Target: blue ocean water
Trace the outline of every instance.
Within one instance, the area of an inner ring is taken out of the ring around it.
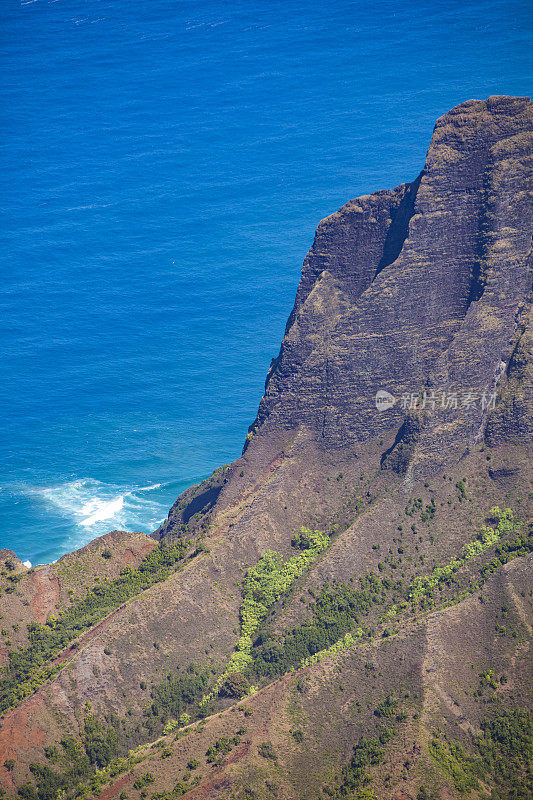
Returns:
[[[113,528],[153,531],[181,490],[239,454],[249,424],[253,420],[271,358],[276,355],[295,292],[301,265],[318,221],[354,196],[415,178],[421,167],[435,118],[465,99],[496,94],[528,94],[530,3],[499,0],[413,0],[347,1],[258,0],[25,0],[1,5],[0,43],[2,130],[0,149],[2,292],[0,312],[2,347],[0,370],[0,545],[35,563],[47,562]]]

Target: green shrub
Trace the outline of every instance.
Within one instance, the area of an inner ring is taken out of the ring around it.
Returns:
[[[35,787],[30,783],[28,782],[21,785],[18,789],[18,794],[22,800],[38,800],[38,796]]]
[[[236,672],[229,675],[226,679],[219,692],[222,697],[242,698],[249,692],[250,684],[247,678],[242,673]]]
[[[152,702],[150,712],[154,717],[158,717],[163,723],[172,718],[176,720],[180,718],[188,706],[195,702],[205,689],[207,685],[208,677],[207,671],[193,666],[189,666],[184,674],[178,675],[169,674],[163,682],[152,687],[151,694]]]
[[[214,743],[214,745],[210,746],[206,752],[207,762],[210,763],[220,763],[226,754],[227,755],[235,745],[239,744],[240,740],[238,736],[232,738],[222,737]]]
[[[342,783],[332,795],[335,799],[345,797],[350,795],[350,793],[362,788],[368,780],[366,772],[367,767],[379,764],[383,758],[383,751],[377,738],[367,738],[363,736],[355,747],[351,760],[342,770]]]
[[[107,766],[118,754],[118,743],[116,731],[111,727],[107,729],[102,723],[98,721],[94,715],[90,715],[85,718],[83,740],[85,750],[91,764],[99,768]]]
[[[148,772],[141,776],[134,781],[133,786],[135,789],[140,790],[154,782],[155,778],[153,774]]]
[[[374,715],[380,718],[386,718],[390,719],[394,717],[398,706],[398,701],[390,694],[374,709]]]
[[[277,760],[277,755],[273,746],[272,742],[268,741],[260,744],[258,748],[259,755],[266,759]]]

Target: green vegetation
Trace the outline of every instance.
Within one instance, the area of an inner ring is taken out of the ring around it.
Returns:
[[[168,674],[166,680],[152,687],[151,692],[152,703],[145,711],[145,726],[153,731],[156,729],[151,718],[157,718],[160,723],[165,723],[170,719],[179,720],[186,724],[191,721],[190,715],[184,714],[185,708],[193,704],[206,688],[208,679],[208,672],[191,665],[182,675],[176,675]]]
[[[422,498],[418,498],[409,500],[405,508],[405,514],[408,516],[414,517],[416,512],[421,512],[423,507],[423,503]]]
[[[321,650],[314,654],[309,656],[300,662],[300,666],[307,666],[311,664],[317,663],[326,657],[330,655],[352,647],[356,644],[357,640],[362,636],[364,632],[362,628],[357,625],[352,631],[348,631],[342,638],[338,640],[328,647]]]
[[[355,747],[351,760],[342,770],[341,783],[337,788],[324,787],[323,791],[325,795],[336,800],[341,800],[341,798],[351,797],[355,800],[361,800],[365,799],[372,800],[375,796],[371,789],[366,788],[371,780],[366,771],[367,767],[376,765],[382,762],[384,755],[383,747],[395,734],[394,728],[380,728],[377,736],[368,738],[363,735]]]
[[[454,573],[468,561],[498,543],[503,536],[514,535],[515,538],[501,543],[495,551],[500,555],[489,564],[501,564],[514,555],[521,555],[533,549],[532,537],[520,532],[519,527],[514,521],[512,510],[493,507],[489,513],[497,528],[483,526],[477,537],[463,548],[460,558],[453,558],[444,566],[436,566],[429,575],[416,577],[407,588],[401,581],[378,577],[372,572],[360,580],[360,590],[355,590],[342,583],[324,587],[311,608],[312,618],[279,639],[262,632],[254,643],[251,653],[253,663],[248,667],[259,677],[274,677],[285,673],[293,667],[313,663],[330,654],[353,646],[364,632],[360,624],[361,618],[368,615],[373,607],[390,601],[392,592],[396,592],[397,600],[383,616],[383,620],[393,617],[401,610],[408,607],[407,599],[413,604],[419,601],[422,608],[432,607],[433,602],[431,598],[433,591],[454,582]],[[410,514],[418,510],[431,515],[431,511],[424,508],[419,498],[407,507],[406,512]],[[492,567],[486,564],[480,571],[482,576]],[[382,636],[391,636],[391,630],[385,629]],[[382,573],[386,566],[380,562],[378,568]],[[469,590],[474,591],[478,584],[473,584]]]
[[[457,744],[449,744],[434,737],[429,744],[429,751],[434,759],[452,778],[456,789],[461,793],[468,793],[472,790],[479,789],[479,784],[478,779],[475,773],[475,761],[466,755],[462,747]]]
[[[155,778],[152,773],[147,772],[142,776],[136,779],[133,785],[134,789],[140,790],[154,782]]]
[[[496,524],[495,528],[483,526],[477,537],[463,548],[460,558],[453,558],[444,566],[436,566],[430,575],[415,578],[408,587],[403,587],[401,580],[394,581],[376,576],[372,572],[360,580],[361,588],[357,591],[343,584],[323,588],[315,603],[311,605],[312,619],[285,634],[280,640],[266,633],[260,634],[251,651],[253,663],[249,668],[259,677],[272,677],[283,674],[293,667],[312,663],[331,653],[353,646],[364,632],[359,623],[361,617],[368,615],[374,606],[390,602],[391,592],[396,592],[398,603],[391,606],[382,619],[394,617],[400,610],[408,607],[407,599],[413,604],[419,600],[422,609],[434,605],[431,597],[434,590],[449,586],[455,582],[454,573],[468,561],[499,542],[503,536],[515,535],[502,542],[496,548],[497,558],[480,568],[481,581],[470,585],[468,591],[473,591],[481,585],[487,573],[516,555],[522,555],[533,549],[532,535],[520,531],[520,526],[514,522],[512,510],[495,507],[489,513]],[[415,501],[407,509],[408,513],[423,509],[421,502]],[[382,635],[392,635],[387,628]]]
[[[412,517],[419,513],[421,521],[425,523],[429,526],[436,513],[435,497],[431,497],[429,503],[424,506],[423,503],[422,498],[411,499],[405,508],[405,515]],[[398,526],[398,530],[402,531],[402,526]],[[413,533],[414,531],[414,525],[413,527]]]
[[[43,683],[59,671],[59,666],[47,664],[60,654],[67,645],[129,599],[158,582],[165,580],[175,569],[177,564],[184,556],[190,542],[179,541],[172,546],[159,545],[141,562],[137,569],[126,568],[122,570],[120,576],[113,580],[104,580],[90,590],[84,598],[56,617],[51,617],[45,625],[30,622],[28,629],[30,643],[28,647],[9,653],[9,662],[0,680],[0,713],[15,706],[32,693]]]
[[[380,763],[383,757],[383,750],[379,742],[376,738],[368,738],[362,737],[354,748],[354,753],[348,765],[343,770],[343,776],[344,780],[341,790],[345,789],[349,791],[360,788],[366,780],[366,766],[375,765]]]
[[[243,600],[240,611],[241,633],[234,652],[224,673],[215,685],[215,691],[219,691],[227,677],[233,673],[243,673],[253,664],[252,649],[253,637],[271,607],[311,565],[329,545],[330,538],[321,531],[313,531],[303,526],[293,540],[293,546],[303,551],[284,562],[282,555],[269,549],[253,568],[248,571],[243,588]],[[210,699],[208,695],[204,700]]]
[[[475,742],[475,755],[467,755],[461,747],[435,735],[429,744],[429,750],[434,759],[452,778],[456,789],[461,793],[467,793],[480,787],[480,781],[486,786],[492,786],[491,800],[529,800],[533,795],[533,774],[530,761],[533,757],[533,719],[529,711],[514,710],[500,712],[484,719],[481,725],[483,733]]]
[[[120,755],[126,751],[129,737],[117,718],[110,717],[105,724],[91,714],[86,714],[82,739],[66,736],[60,743],[60,747],[47,748],[45,755],[55,769],[48,765],[32,764],[30,768],[36,784],[27,783],[19,788],[19,796],[25,800],[63,800],[84,794],[84,788],[97,795],[101,788],[109,779],[127,771],[142,758],[133,753],[124,757]],[[183,713],[183,709],[192,705],[201,695],[207,684],[208,672],[191,666],[181,675],[168,675],[165,681],[152,687],[151,693],[152,703],[145,711],[143,726],[149,734],[160,732],[166,720],[172,716],[191,719],[189,715]],[[154,780],[149,772],[135,780],[134,788],[142,790]],[[186,792],[182,790],[171,793],[171,797],[177,797]],[[239,742],[238,736],[231,740],[232,746]],[[168,750],[162,749],[162,757],[168,756]],[[218,744],[216,752],[220,755],[222,744]],[[189,770],[196,768],[189,765]]]
[[[258,748],[259,755],[266,759],[277,760],[277,755],[271,741],[267,741],[261,743]]]
[[[435,566],[430,576],[421,576],[414,579],[409,596],[412,601],[416,601],[431,595],[432,591],[442,583],[449,583],[454,573],[463,566],[470,559],[478,555],[498,542],[502,536],[513,532],[515,528],[513,521],[513,513],[511,509],[500,510],[497,506],[490,510],[491,516],[496,519],[497,523],[496,529],[484,525],[476,538],[463,547],[460,558],[453,558],[444,566]]]
[[[192,788],[198,784],[198,779],[194,779],[192,783],[188,783],[188,775],[187,772],[182,781],[178,781],[172,790],[170,790],[151,794],[151,800],[173,800],[182,796],[188,792]],[[141,792],[141,798],[143,796]]]
[[[492,560],[481,567],[480,572],[483,580],[513,558],[525,555],[529,552],[533,551],[533,525],[531,522],[528,529],[523,528],[522,530],[512,529],[509,533],[513,534],[513,538],[507,540],[500,543],[496,546]]]
[[[240,699],[250,692],[250,684],[247,678],[241,673],[236,672],[229,675],[228,677],[222,686],[219,693],[222,696],[236,698]]]
[[[379,718],[383,718],[392,719],[396,715],[396,711],[398,707],[398,701],[393,696],[389,694],[382,703],[379,704],[374,711],[374,715]]]
[[[222,737],[215,742],[212,746],[210,746],[206,752],[207,762],[219,765],[227,754],[236,746],[240,743],[241,739],[239,733],[232,738]]]
[[[419,789],[418,794],[417,792],[416,800],[438,800],[436,793],[432,791],[429,793],[425,786],[422,785]]]
[[[85,751],[91,765],[101,768],[106,766],[117,756],[118,750],[118,740],[116,732],[113,727],[107,727],[97,720],[94,715],[90,715],[85,718],[83,743],[85,748]]]
[[[491,527],[484,526],[476,538],[464,546],[459,557],[434,568],[429,575],[405,580],[405,574],[396,573],[398,581],[390,577],[388,555],[379,577],[372,572],[360,580],[357,588],[341,583],[324,586],[309,607],[311,618],[278,638],[268,633],[266,619],[268,612],[330,545],[329,536],[303,527],[291,542],[298,552],[286,560],[275,551],[267,551],[244,579],[240,614],[241,629],[235,653],[212,693],[196,704],[208,686],[208,671],[191,665],[183,674],[166,676],[161,683],[153,685],[140,723],[134,731],[138,741],[148,734],[168,733],[211,711],[200,707],[216,693],[237,699],[254,690],[249,681],[274,677],[356,643],[359,637],[375,633],[368,620],[364,631],[361,619],[378,611],[380,624],[411,603],[430,601],[432,592],[454,584],[456,570],[492,547],[495,555],[489,563],[476,566],[468,591],[476,589],[489,574],[514,557],[533,550],[533,535],[515,522],[511,509],[491,509]],[[191,543],[179,541],[172,546],[158,546],[135,570],[127,568],[114,580],[103,580],[56,619],[51,617],[46,625],[29,625],[30,646],[10,654],[10,661],[1,681],[0,711],[15,705],[61,667],[48,663],[78,636],[130,598],[173,573]],[[457,745],[435,735],[429,746],[433,759],[452,777],[458,791],[468,792],[480,782],[495,785],[491,800],[525,800],[532,795],[532,776],[526,763],[533,753],[531,718],[524,711],[492,716],[482,724],[483,734],[475,744],[475,755],[468,755]],[[48,748],[46,765],[31,765],[34,783],[27,782],[18,790],[22,800],[66,800],[79,792],[82,783],[95,794],[108,779],[131,768],[136,756],[120,757],[127,740],[122,728],[108,719],[106,725],[87,715],[81,739],[66,737],[58,748]],[[342,772],[342,785],[325,791],[331,797],[372,798],[366,769],[383,759],[383,746],[393,734],[392,728],[379,728],[376,736],[359,740],[351,760]],[[376,718],[386,725],[405,720],[391,694],[373,710]],[[218,764],[240,741],[241,730],[232,738],[221,737],[206,753],[208,762]],[[191,788],[190,764],[186,775],[172,791],[153,796],[158,800],[172,800]],[[489,671],[480,674],[480,693],[487,687],[495,690],[508,679]],[[432,517],[431,509],[415,504],[408,510]],[[290,732],[297,743],[303,742],[302,730]],[[262,757],[275,758],[264,741]],[[392,623],[388,635],[396,633]],[[163,749],[162,759],[170,754]]]
[[[117,733],[118,720],[110,718],[108,726],[98,720],[92,715],[87,715],[84,722],[84,729],[81,739],[68,736],[61,741],[60,748],[48,748],[47,756],[51,762],[61,767],[57,771],[47,764],[30,764],[30,771],[34,779],[34,783],[27,782],[18,788],[18,795],[25,800],[54,800],[58,797],[72,797],[81,782],[90,778],[95,769],[105,767],[117,758],[121,747]]]
[[[513,798],[522,800],[533,795],[533,774],[531,768],[531,760],[533,756],[533,718],[529,711],[516,710],[509,712],[503,712],[486,718],[481,725],[483,735],[477,744],[486,772],[492,776],[497,788],[496,796],[506,800]]]
[[[320,652],[329,649],[348,634],[359,621],[359,615],[368,613],[373,604],[381,601],[382,582],[372,573],[361,580],[361,590],[355,590],[343,584],[325,586],[311,606],[312,619],[304,623],[286,634],[282,643],[265,635],[259,638],[253,650],[253,670],[259,676],[271,677],[283,674],[293,667]]]
[[[499,682],[497,681],[495,673],[493,669],[484,671],[480,675],[479,688],[478,692],[480,695],[487,686],[495,690],[499,687]]]

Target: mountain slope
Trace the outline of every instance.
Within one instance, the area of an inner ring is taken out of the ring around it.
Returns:
[[[438,120],[422,172],[413,183],[353,200],[318,225],[278,357],[274,362],[241,458],[180,496],[153,540],[138,534],[112,534],[112,558],[97,556],[107,539],[69,557],[77,569],[41,568],[27,575],[21,563],[4,569],[3,619],[8,621],[0,735],[0,779],[8,794],[51,800],[85,782],[85,796],[164,800],[171,797],[258,798],[374,797],[397,800],[470,796],[529,797],[526,758],[532,734],[527,713],[531,622],[531,533],[529,529],[531,434],[531,198],[528,183],[533,104],[526,98],[494,97],[462,104]],[[37,608],[29,596],[47,577],[57,595]],[[390,393],[391,407],[375,407],[378,390]],[[523,795],[510,795],[513,785],[525,787]]]

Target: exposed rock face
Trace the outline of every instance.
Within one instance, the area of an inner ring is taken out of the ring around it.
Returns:
[[[422,394],[424,390],[492,391],[510,357],[523,316],[531,281],[531,195],[528,191],[528,170],[531,164],[532,103],[526,98],[492,97],[485,101],[468,101],[438,119],[422,174],[414,183],[355,199],[319,224],[313,245],[305,261],[294,307],[279,354],[270,371],[252,435],[268,436],[271,430],[304,428],[326,447],[357,448],[360,443],[401,423],[405,413],[398,402],[390,411],[377,413],[373,398],[380,388],[399,398],[406,393]],[[417,447],[412,446],[409,462],[420,475],[443,464],[453,448],[463,452],[477,437],[487,417],[479,402],[472,409],[422,415]]]
[[[508,365],[502,389],[501,400],[497,407],[489,417],[485,433],[485,439],[490,446],[509,442],[516,444],[532,441],[533,435],[531,404],[533,393],[533,335],[530,311],[529,318],[525,322],[526,326],[514,350]]]

